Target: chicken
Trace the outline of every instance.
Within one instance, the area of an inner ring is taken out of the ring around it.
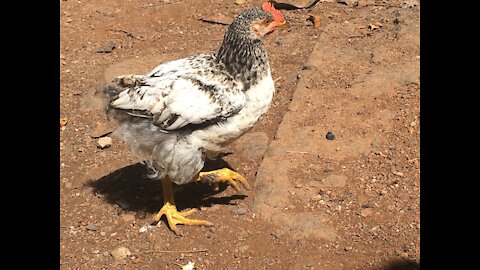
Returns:
[[[243,176],[227,168],[206,172],[200,172],[204,165],[205,159],[213,157],[227,145],[251,129],[259,119],[269,109],[275,91],[267,55],[261,39],[277,27],[286,23],[282,14],[269,2],[265,2],[262,6],[249,9],[237,16],[227,29],[221,46],[217,53],[202,54],[164,63],[144,75],[125,75],[116,78],[102,90],[107,100],[106,112],[108,116],[116,121],[118,126],[114,134],[126,142],[134,153],[143,157],[152,173],[149,177],[161,180],[164,194],[164,204],[154,219],[158,222],[164,214],[171,230],[179,234],[178,224],[189,225],[212,225],[209,221],[185,218],[194,213],[196,209],[180,212],[176,209],[172,188],[172,182],[179,185],[197,181],[207,182],[216,185],[223,183],[229,184],[239,191],[238,181],[248,189],[249,185]]]

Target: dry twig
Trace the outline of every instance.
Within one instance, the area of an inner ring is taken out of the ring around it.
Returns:
[[[142,38],[134,36],[132,33],[124,30],[111,29],[108,31],[119,32],[126,34],[127,36],[128,37],[143,41],[145,40],[142,36]]]
[[[152,4],[152,3],[142,6],[143,8],[156,6],[167,5],[181,2],[181,0],[180,1],[172,2],[165,2]]]
[[[154,250],[150,250],[142,252],[139,252],[144,254],[155,253],[195,253],[204,252],[208,252],[208,250],[206,249],[201,249],[199,250],[192,250],[188,251],[182,250],[166,250],[160,251]]]

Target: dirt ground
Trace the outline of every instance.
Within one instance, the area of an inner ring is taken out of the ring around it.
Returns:
[[[199,208],[194,217],[214,222],[214,227],[179,226],[183,236],[176,236],[162,221],[157,228],[148,226],[163,203],[161,183],[147,179],[145,167],[130,154],[128,147],[114,136],[111,148],[97,148],[97,138],[111,131],[102,112],[91,107],[89,101],[98,84],[123,74],[146,72],[164,61],[217,50],[227,26],[204,22],[198,19],[221,15],[231,17],[263,1],[249,1],[239,6],[233,1],[202,0],[156,1],[122,0],[118,1],[64,0],[60,2],[60,113],[69,120],[60,130],[60,269],[180,269],[190,261],[197,269],[419,269],[420,257],[420,40],[420,3],[416,1],[321,1],[309,10],[282,10],[291,27],[277,30],[264,40],[277,90],[272,107],[253,130],[224,150],[228,154],[221,160],[207,164],[205,169],[229,166],[246,177],[254,189],[237,192],[226,186],[215,192],[211,187],[195,184],[174,187],[175,196],[179,209]],[[320,27],[316,28],[307,19],[311,14],[320,18]],[[335,141],[324,137],[329,130],[335,134]],[[122,256],[116,253],[124,247],[130,251]],[[300,5],[311,1],[284,1]]]

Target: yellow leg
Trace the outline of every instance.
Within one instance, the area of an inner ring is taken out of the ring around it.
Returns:
[[[218,186],[219,183],[226,183],[232,186],[237,192],[240,191],[239,185],[235,182],[237,181],[241,183],[246,189],[250,189],[250,186],[244,177],[238,173],[226,168],[216,170],[207,172],[200,172],[196,180],[197,181],[203,181],[210,182],[214,184],[214,186]]]
[[[164,193],[164,206],[160,210],[154,217],[155,221],[159,221],[163,215],[165,215],[170,228],[173,231],[178,235],[180,234],[179,230],[176,225],[178,224],[191,225],[203,225],[210,226],[214,224],[204,220],[191,219],[187,219],[186,216],[190,215],[198,210],[193,209],[182,212],[179,212],[176,208],[172,189],[172,185],[167,176],[165,179],[162,179],[162,185]]]

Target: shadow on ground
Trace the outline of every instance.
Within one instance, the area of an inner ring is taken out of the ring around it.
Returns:
[[[419,270],[420,266],[419,262],[413,260],[401,259],[396,259],[383,264],[377,268],[374,269],[377,270]]]
[[[137,163],[119,169],[97,180],[88,181],[86,185],[92,187],[95,194],[102,197],[109,203],[119,205],[123,210],[136,212],[137,217],[141,218],[145,218],[146,214],[150,214],[157,213],[163,204],[163,193],[161,181],[147,178],[148,170],[142,163]],[[247,196],[241,194],[223,197],[213,196],[227,189],[227,185],[220,185],[217,191],[212,187],[204,183],[193,183],[182,185],[173,185],[174,195],[178,210],[192,208],[209,207],[216,204],[229,205],[237,205],[233,200],[243,199]],[[218,160],[207,160],[207,161],[202,171],[208,171],[226,167],[232,169],[223,159],[219,158]]]

